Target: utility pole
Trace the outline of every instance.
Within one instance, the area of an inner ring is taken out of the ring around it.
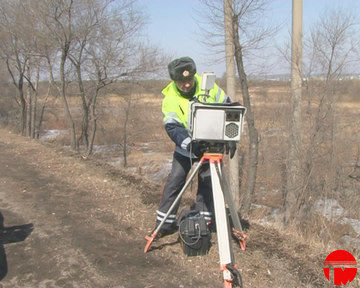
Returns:
[[[237,101],[236,94],[236,90],[235,55],[233,26],[232,15],[232,0],[223,0],[224,11],[225,41],[226,63],[226,93],[233,101]],[[233,199],[235,203],[235,207],[238,212],[240,205],[239,173],[239,163],[238,165],[239,158],[237,149],[234,156],[229,162],[230,166],[229,172],[230,183]]]
[[[302,20],[303,0],[292,0],[292,37],[291,60],[291,86],[290,115],[289,145],[286,171],[287,173],[287,178],[285,198],[285,203],[284,225],[290,224],[288,223],[296,215],[296,204],[299,193],[301,193],[301,149],[302,144],[301,139],[301,130],[302,126],[301,111],[302,85]]]

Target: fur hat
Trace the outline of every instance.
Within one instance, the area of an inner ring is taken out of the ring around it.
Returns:
[[[196,66],[194,60],[189,57],[182,57],[177,59],[176,59],[171,62],[168,64],[168,68],[169,74],[171,79],[175,81],[189,79],[187,78],[192,78],[196,72]]]

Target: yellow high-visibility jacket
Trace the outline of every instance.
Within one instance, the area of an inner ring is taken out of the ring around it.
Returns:
[[[190,157],[190,152],[186,150],[191,140],[188,128],[189,101],[195,98],[198,99],[206,92],[201,89],[201,85],[202,77],[195,73],[195,81],[196,89],[194,95],[191,99],[182,96],[176,86],[175,82],[171,81],[162,91],[164,98],[162,104],[162,112],[164,116],[164,122],[165,128],[169,136],[176,145],[175,151],[185,156]],[[205,99],[207,103],[230,103],[230,99],[220,87],[216,83],[213,88],[209,92],[209,97]],[[200,100],[203,101],[202,97]]]

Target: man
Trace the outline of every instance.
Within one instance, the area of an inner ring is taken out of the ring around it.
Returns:
[[[207,148],[205,144],[193,142],[190,136],[188,128],[189,101],[197,99],[206,92],[201,89],[201,83],[202,79],[196,72],[196,67],[194,61],[189,57],[184,57],[173,60],[168,66],[169,75],[172,80],[162,91],[164,97],[162,105],[162,110],[164,117],[164,123],[167,134],[176,145],[173,157],[172,169],[165,185],[161,202],[157,213],[156,226],[164,219],[167,212],[186,182],[186,178],[191,168],[192,163],[199,160]],[[213,214],[214,208],[213,204],[210,169],[207,162],[200,169],[198,173],[198,190],[195,204],[192,208],[199,211],[208,223],[213,222]],[[158,233],[159,238],[173,233],[177,231],[176,214],[180,204],[178,204],[168,217]],[[211,103],[230,103],[230,100],[223,90],[216,85],[209,92],[210,96],[206,98],[206,102]],[[236,148],[235,142],[230,148],[230,156],[232,157]]]

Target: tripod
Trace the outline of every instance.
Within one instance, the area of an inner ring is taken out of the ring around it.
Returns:
[[[229,218],[227,212],[227,208],[229,211],[233,227],[231,230],[232,235],[238,240],[242,250],[245,250],[246,245],[245,242],[247,236],[243,233],[241,223],[235,208],[231,194],[229,185],[225,176],[225,173],[222,161],[223,157],[222,153],[205,153],[179,193],[177,197],[160,223],[150,236],[146,236],[147,243],[144,250],[144,254],[148,251],[152,243],[156,237],[162,226],[177,204],[180,200],[183,194],[203,164],[207,161],[209,161],[210,167],[215,215],[216,223],[218,246],[220,261],[220,268],[223,274],[224,286],[226,288],[236,287],[241,285],[241,278],[234,260],[234,255],[231,243]]]

